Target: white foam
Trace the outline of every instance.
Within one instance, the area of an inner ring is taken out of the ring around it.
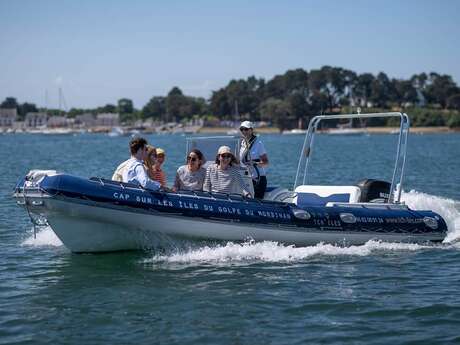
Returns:
[[[314,246],[300,247],[289,246],[273,242],[262,242],[258,243],[248,242],[241,244],[231,242],[213,247],[206,246],[198,249],[175,253],[168,255],[160,255],[144,261],[148,263],[187,264],[206,264],[246,262],[292,262],[305,260],[317,256],[366,256],[383,251],[415,251],[427,248],[434,249],[460,249],[460,202],[453,200],[418,192],[412,191],[402,193],[402,200],[411,208],[417,210],[431,210],[441,215],[448,225],[448,233],[444,242],[451,245],[435,246],[427,246],[414,244],[396,243],[390,243],[370,241],[363,245],[359,246],[342,247],[334,245],[321,243]]]
[[[240,244],[231,242],[213,247],[207,246],[194,250],[167,255],[155,256],[150,259],[144,260],[144,263],[188,264],[210,264],[247,262],[296,262],[319,256],[366,256],[378,251],[413,251],[431,247],[414,244],[394,243],[387,243],[374,241],[370,241],[363,245],[359,246],[342,247],[334,245],[321,243],[314,246],[304,247],[297,247],[285,245],[274,242],[265,241],[256,243],[252,242],[248,242]]]
[[[51,228],[49,226],[43,227],[37,232],[35,238],[33,233],[29,236],[23,241],[22,245],[33,246],[53,246],[55,247],[62,246],[62,243]]]
[[[451,243],[460,240],[460,202],[450,199],[440,197],[418,192],[414,190],[407,193],[403,191],[401,200],[405,202],[409,207],[415,210],[431,210],[441,215],[446,222],[448,227],[448,233],[443,243]]]

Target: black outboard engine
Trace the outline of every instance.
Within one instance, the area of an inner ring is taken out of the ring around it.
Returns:
[[[390,193],[391,184],[388,182],[379,180],[371,179],[364,179],[357,184],[361,191],[360,202],[369,202],[384,203],[388,202],[389,197]]]

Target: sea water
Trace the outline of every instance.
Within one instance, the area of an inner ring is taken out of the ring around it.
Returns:
[[[129,252],[105,254],[78,255],[70,253],[49,228],[42,228],[35,236],[25,211],[16,206],[11,194],[17,179],[31,169],[54,169],[85,177],[97,176],[110,177],[116,165],[127,157],[128,137],[111,138],[104,135],[53,136],[17,134],[0,136],[0,311],[0,344],[299,344],[312,343],[335,344],[351,343],[356,344],[443,344],[460,342],[460,156],[460,134],[412,135],[409,142],[402,200],[412,208],[433,210],[443,216],[450,227],[445,243],[433,245],[369,242],[360,246],[343,247],[326,244],[304,247],[295,247],[272,242],[223,243],[212,245],[190,245],[189,249],[171,247],[161,252]],[[396,137],[391,135],[377,135],[353,137],[320,135],[316,140],[308,183],[353,184],[364,178],[392,179]],[[269,183],[292,188],[303,136],[261,135],[270,159]],[[167,150],[165,168],[169,183],[173,182],[175,169],[185,161],[185,137],[148,135],[148,141]]]

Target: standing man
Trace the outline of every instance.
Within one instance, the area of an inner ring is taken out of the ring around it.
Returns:
[[[157,182],[150,179],[147,174],[144,167],[144,160],[148,158],[147,142],[144,138],[136,137],[131,140],[129,145],[131,154],[131,158],[125,162],[124,167],[122,171],[122,181],[124,182],[136,184],[140,185],[146,189],[157,190],[160,188],[160,184]]]
[[[241,143],[240,154],[240,162],[248,167],[250,171],[254,187],[255,198],[263,199],[267,185],[266,170],[269,163],[267,153],[263,144],[259,138],[254,133],[254,126],[252,122],[248,121],[243,121],[240,126],[240,130],[243,139]]]

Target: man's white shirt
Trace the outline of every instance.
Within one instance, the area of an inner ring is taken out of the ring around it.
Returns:
[[[161,186],[159,182],[151,180],[148,176],[146,172],[142,161],[132,157],[127,163],[126,167],[123,171],[123,182],[138,184],[145,188],[154,190],[158,190]]]

